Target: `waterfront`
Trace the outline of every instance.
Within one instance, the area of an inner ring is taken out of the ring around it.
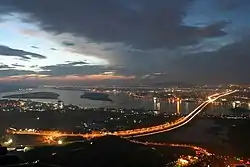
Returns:
[[[20,108],[25,109],[17,112],[8,112],[4,109],[1,115],[3,131],[9,127],[13,127],[17,128],[19,132],[26,131],[47,130],[53,130],[72,133],[89,133],[100,132],[104,133],[129,129],[135,129],[162,124],[165,124],[174,121],[188,113],[194,109],[188,108],[183,109],[182,105],[193,105],[197,107],[198,103],[192,102],[181,102],[177,96],[178,101],[164,102],[161,101],[161,106],[167,107],[165,109],[162,107],[160,112],[155,112],[149,109],[154,107],[154,98],[151,100],[147,98],[136,99],[123,93],[110,94],[114,102],[101,102],[110,104],[101,109],[102,106],[96,106],[100,101],[93,100],[79,99],[85,102],[89,101],[95,104],[94,108],[83,108],[73,109],[69,106],[65,105],[63,110],[57,110],[49,109],[42,112],[37,110],[31,111],[27,110],[26,105],[21,105]],[[227,154],[231,151],[231,143],[228,143],[229,139],[229,129],[227,126],[237,126],[229,120],[246,120],[250,117],[245,117],[239,114],[232,119],[230,114],[226,116],[223,114],[229,113],[230,103],[224,104],[219,102],[211,103],[208,108],[205,109],[205,112],[201,112],[200,116],[185,127],[173,132],[161,134],[160,138],[162,142],[172,142],[176,141],[182,143],[186,143],[195,144],[211,148],[217,152],[215,148],[223,148]],[[12,139],[16,145],[19,145],[32,143],[37,144],[44,141],[43,138],[27,136],[27,135],[21,136],[13,134]],[[47,89],[36,89],[31,92],[54,92],[62,96],[53,101],[67,99],[61,95],[64,93],[69,99],[74,97],[67,96],[74,93],[76,102],[80,102],[76,94],[81,95],[83,91],[71,91]],[[129,108],[127,107],[119,106],[119,102],[124,98],[124,104],[131,105],[127,102],[133,102],[135,105],[134,109],[112,109],[112,107],[117,108]],[[220,125],[215,122],[217,120],[224,120],[228,119],[227,125],[225,126]],[[17,94],[27,93],[24,91],[18,92],[10,92],[5,94]],[[151,140],[158,140],[156,135],[148,138]],[[43,99],[44,102],[53,102],[52,100]],[[220,117],[214,117],[219,113],[225,113],[220,115]],[[37,105],[33,102],[26,102],[29,103],[34,103],[31,108]],[[90,107],[83,104],[77,104],[85,107]],[[68,101],[64,100],[65,104],[69,104]],[[211,113],[208,115],[202,113],[204,113]],[[10,104],[12,102],[5,102]],[[225,154],[223,151],[221,154]],[[185,109],[187,110],[185,114]]]
[[[110,98],[113,102],[104,101],[92,100],[85,99],[79,97],[84,93],[83,91],[69,90],[61,90],[50,88],[37,88],[39,89],[26,90],[11,92],[0,93],[0,97],[2,97],[8,95],[24,93],[33,92],[52,92],[56,93],[60,95],[58,99],[58,100],[53,99],[30,99],[30,100],[42,102],[51,102],[53,103],[58,101],[59,100],[62,100],[66,105],[71,104],[89,108],[125,108],[129,109],[136,108],[142,108],[148,110],[152,110],[156,108],[160,110],[160,112],[175,113],[177,113],[186,114],[197,106],[197,103],[192,102],[186,103],[188,102],[182,103],[177,102],[171,103],[173,102],[165,101],[160,103],[160,106],[155,107],[153,100],[143,99],[137,99],[130,97],[127,95],[123,93],[116,94],[110,93]]]
[[[35,89],[29,89],[11,92],[0,93],[0,99],[1,97],[16,94],[20,94],[32,92],[51,92],[56,93],[60,95],[58,99],[22,99],[25,100],[29,100],[41,102],[55,103],[59,100],[63,101],[65,105],[70,105],[70,104],[88,108],[113,108],[120,109],[118,108],[134,109],[157,110],[164,113],[173,114],[173,113],[180,114],[186,114],[193,110],[198,104],[197,102],[184,102],[160,101],[159,104],[154,104],[153,99],[139,99],[131,97],[124,93],[109,93],[109,98],[113,101],[103,101],[86,99],[81,97],[85,91],[75,90],[62,90],[50,88],[37,88]],[[230,110],[231,106],[223,106],[212,104],[206,111],[206,113],[213,115],[223,114],[227,114],[231,112]],[[14,100],[19,100],[14,98],[10,98]]]

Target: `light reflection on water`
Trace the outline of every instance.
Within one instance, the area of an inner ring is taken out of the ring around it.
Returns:
[[[180,101],[177,101],[176,106],[176,113],[179,114],[180,114]]]
[[[83,91],[61,90],[59,90],[51,88],[40,88],[38,89],[34,89],[30,91],[27,90],[23,91],[10,92],[4,93],[0,93],[0,97],[7,95],[15,94],[19,93],[38,92],[54,92],[59,94],[59,100],[60,100],[64,101],[65,104],[72,104],[90,108],[98,108],[102,107],[105,108],[105,107],[112,108],[143,108],[148,110],[155,109],[160,109],[161,112],[174,113],[181,114],[185,114],[193,110],[197,105],[197,103],[184,103],[168,101],[164,101],[156,104],[153,103],[153,99],[151,100],[139,99],[135,99],[124,94],[110,94],[110,98],[114,101],[112,102],[107,102],[103,101],[91,100],[80,98],[80,97],[83,93]],[[58,101],[58,100],[44,99],[31,99],[35,101],[46,102],[53,102],[51,103]]]

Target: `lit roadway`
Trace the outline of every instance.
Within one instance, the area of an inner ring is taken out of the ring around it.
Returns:
[[[36,135],[49,136],[54,138],[58,137],[67,136],[81,136],[85,138],[90,138],[101,137],[107,135],[114,135],[123,137],[127,138],[136,137],[146,136],[156,134],[173,130],[183,126],[190,122],[197,115],[208,105],[212,102],[213,102],[220,98],[236,92],[237,90],[233,91],[229,91],[222,93],[217,93],[212,95],[207,98],[209,99],[205,101],[187,115],[176,120],[170,123],[166,123],[159,125],[144,128],[128,130],[125,130],[113,132],[100,132],[102,131],[83,134],[65,133],[57,131],[48,131],[28,130],[16,130],[12,128],[7,130],[7,133],[13,134],[28,135]]]
[[[210,153],[205,149],[194,145],[184,144],[175,144],[165,143],[149,142],[145,142],[133,140],[130,140],[130,141],[138,144],[142,144],[150,146],[160,146],[175,147],[188,148],[192,149],[196,151],[198,151],[203,154],[207,155],[211,155],[211,153]]]

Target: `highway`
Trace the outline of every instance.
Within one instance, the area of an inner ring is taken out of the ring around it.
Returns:
[[[113,135],[122,137],[127,138],[132,138],[152,135],[169,131],[179,128],[185,125],[194,119],[196,115],[198,115],[206,106],[220,98],[236,92],[238,91],[236,90],[232,91],[228,91],[223,93],[217,93],[212,95],[208,97],[208,100],[207,100],[202,103],[187,115],[176,120],[170,123],[165,123],[160,125],[152,126],[144,128],[135,129],[118,131],[114,132],[101,132],[101,131],[83,134],[63,133],[64,132],[54,131],[48,131],[28,130],[17,130],[12,128],[7,130],[7,133],[11,134],[26,135],[35,135],[50,136],[51,138],[55,138],[65,136],[81,136],[85,138],[90,138],[101,137],[107,135]]]
[[[183,126],[188,123],[197,115],[208,105],[212,102],[213,102],[222,97],[236,92],[237,91],[232,91],[230,92],[229,92],[221,94],[216,94],[209,96],[207,101],[204,102],[197,107],[191,112],[186,116],[175,121],[176,122],[170,123],[167,127],[160,130],[160,127],[158,130],[151,132],[144,133],[136,135],[131,136],[134,137],[140,137],[152,135],[169,131],[176,129]],[[213,97],[215,98],[212,98]]]

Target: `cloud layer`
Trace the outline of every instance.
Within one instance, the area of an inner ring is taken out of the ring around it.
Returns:
[[[55,0],[51,1],[45,0],[27,0],[23,1],[13,0],[1,0],[0,5],[6,10],[0,11],[0,14],[17,13],[21,13],[25,16],[22,21],[31,24],[38,25],[42,30],[51,34],[51,40],[56,42],[66,50],[74,53],[103,59],[107,61],[107,65],[96,65],[90,64],[86,61],[68,61],[63,64],[45,65],[39,65],[40,71],[36,72],[27,70],[22,70],[18,71],[18,64],[12,66],[16,69],[8,69],[2,76],[33,74],[54,77],[62,77],[76,76],[82,78],[93,78],[103,76],[106,74],[112,74],[112,76],[121,76],[131,78],[138,83],[143,82],[147,83],[175,81],[198,82],[246,82],[250,81],[245,75],[246,71],[250,71],[249,67],[246,62],[250,62],[250,52],[249,47],[250,41],[248,35],[243,39],[241,32],[236,35],[231,32],[237,32],[242,28],[250,28],[245,22],[244,18],[233,18],[240,12],[247,15],[250,10],[241,10],[250,2],[247,0],[238,1],[230,0],[214,0],[208,1],[213,5],[213,9],[208,10],[207,16],[203,15],[202,10],[207,8],[207,6],[202,6],[202,2],[208,2],[205,0],[177,0],[173,1],[163,0],[159,0],[155,2],[151,0],[105,0],[105,4],[103,0],[75,0],[67,1]],[[16,56],[27,60],[31,58],[38,58],[42,59],[46,58],[45,56],[28,52],[23,50],[13,49],[6,46],[0,46],[0,55],[11,56]],[[200,16],[194,16],[191,9],[197,4],[201,5],[194,9],[200,9]],[[198,17],[203,17],[204,23],[197,23]],[[40,49],[40,46],[30,46],[34,49]],[[38,34],[29,33],[30,37]],[[184,20],[189,16],[189,21]],[[123,77],[116,77],[117,80]],[[216,16],[213,14],[216,10]],[[50,48],[56,51],[57,49]]]
[[[217,51],[206,52],[196,53],[198,54],[186,55],[185,57],[177,59],[174,63],[177,65],[182,67],[182,70],[178,72],[183,75],[185,80],[196,80],[196,78],[206,83],[232,83],[236,82],[245,83],[249,83],[250,81],[248,76],[248,72],[250,71],[249,61],[250,63],[250,50],[249,46],[250,42],[250,36],[239,42],[228,45],[223,47]],[[178,69],[175,70],[178,71]],[[213,78],[213,80],[210,79]]]
[[[175,47],[181,45],[187,45],[195,43],[200,39],[204,37],[209,37],[220,36],[226,34],[222,30],[223,26],[217,24],[200,28],[182,25],[182,20],[186,13],[186,8],[194,2],[194,0],[177,0],[173,1],[159,0],[157,3],[150,0],[128,1],[120,0],[108,0],[104,3],[100,0],[88,0],[84,1],[80,0],[64,1],[59,0],[47,1],[39,0],[35,1],[31,0],[22,1],[10,0],[5,0],[5,6],[9,6],[12,10],[28,13],[34,21],[40,22],[43,29],[57,33],[63,33],[67,32],[76,35],[80,35],[85,37],[91,42],[99,43],[102,42],[120,42],[133,47],[143,49],[170,47]],[[64,45],[70,46],[74,43],[63,41]]]

